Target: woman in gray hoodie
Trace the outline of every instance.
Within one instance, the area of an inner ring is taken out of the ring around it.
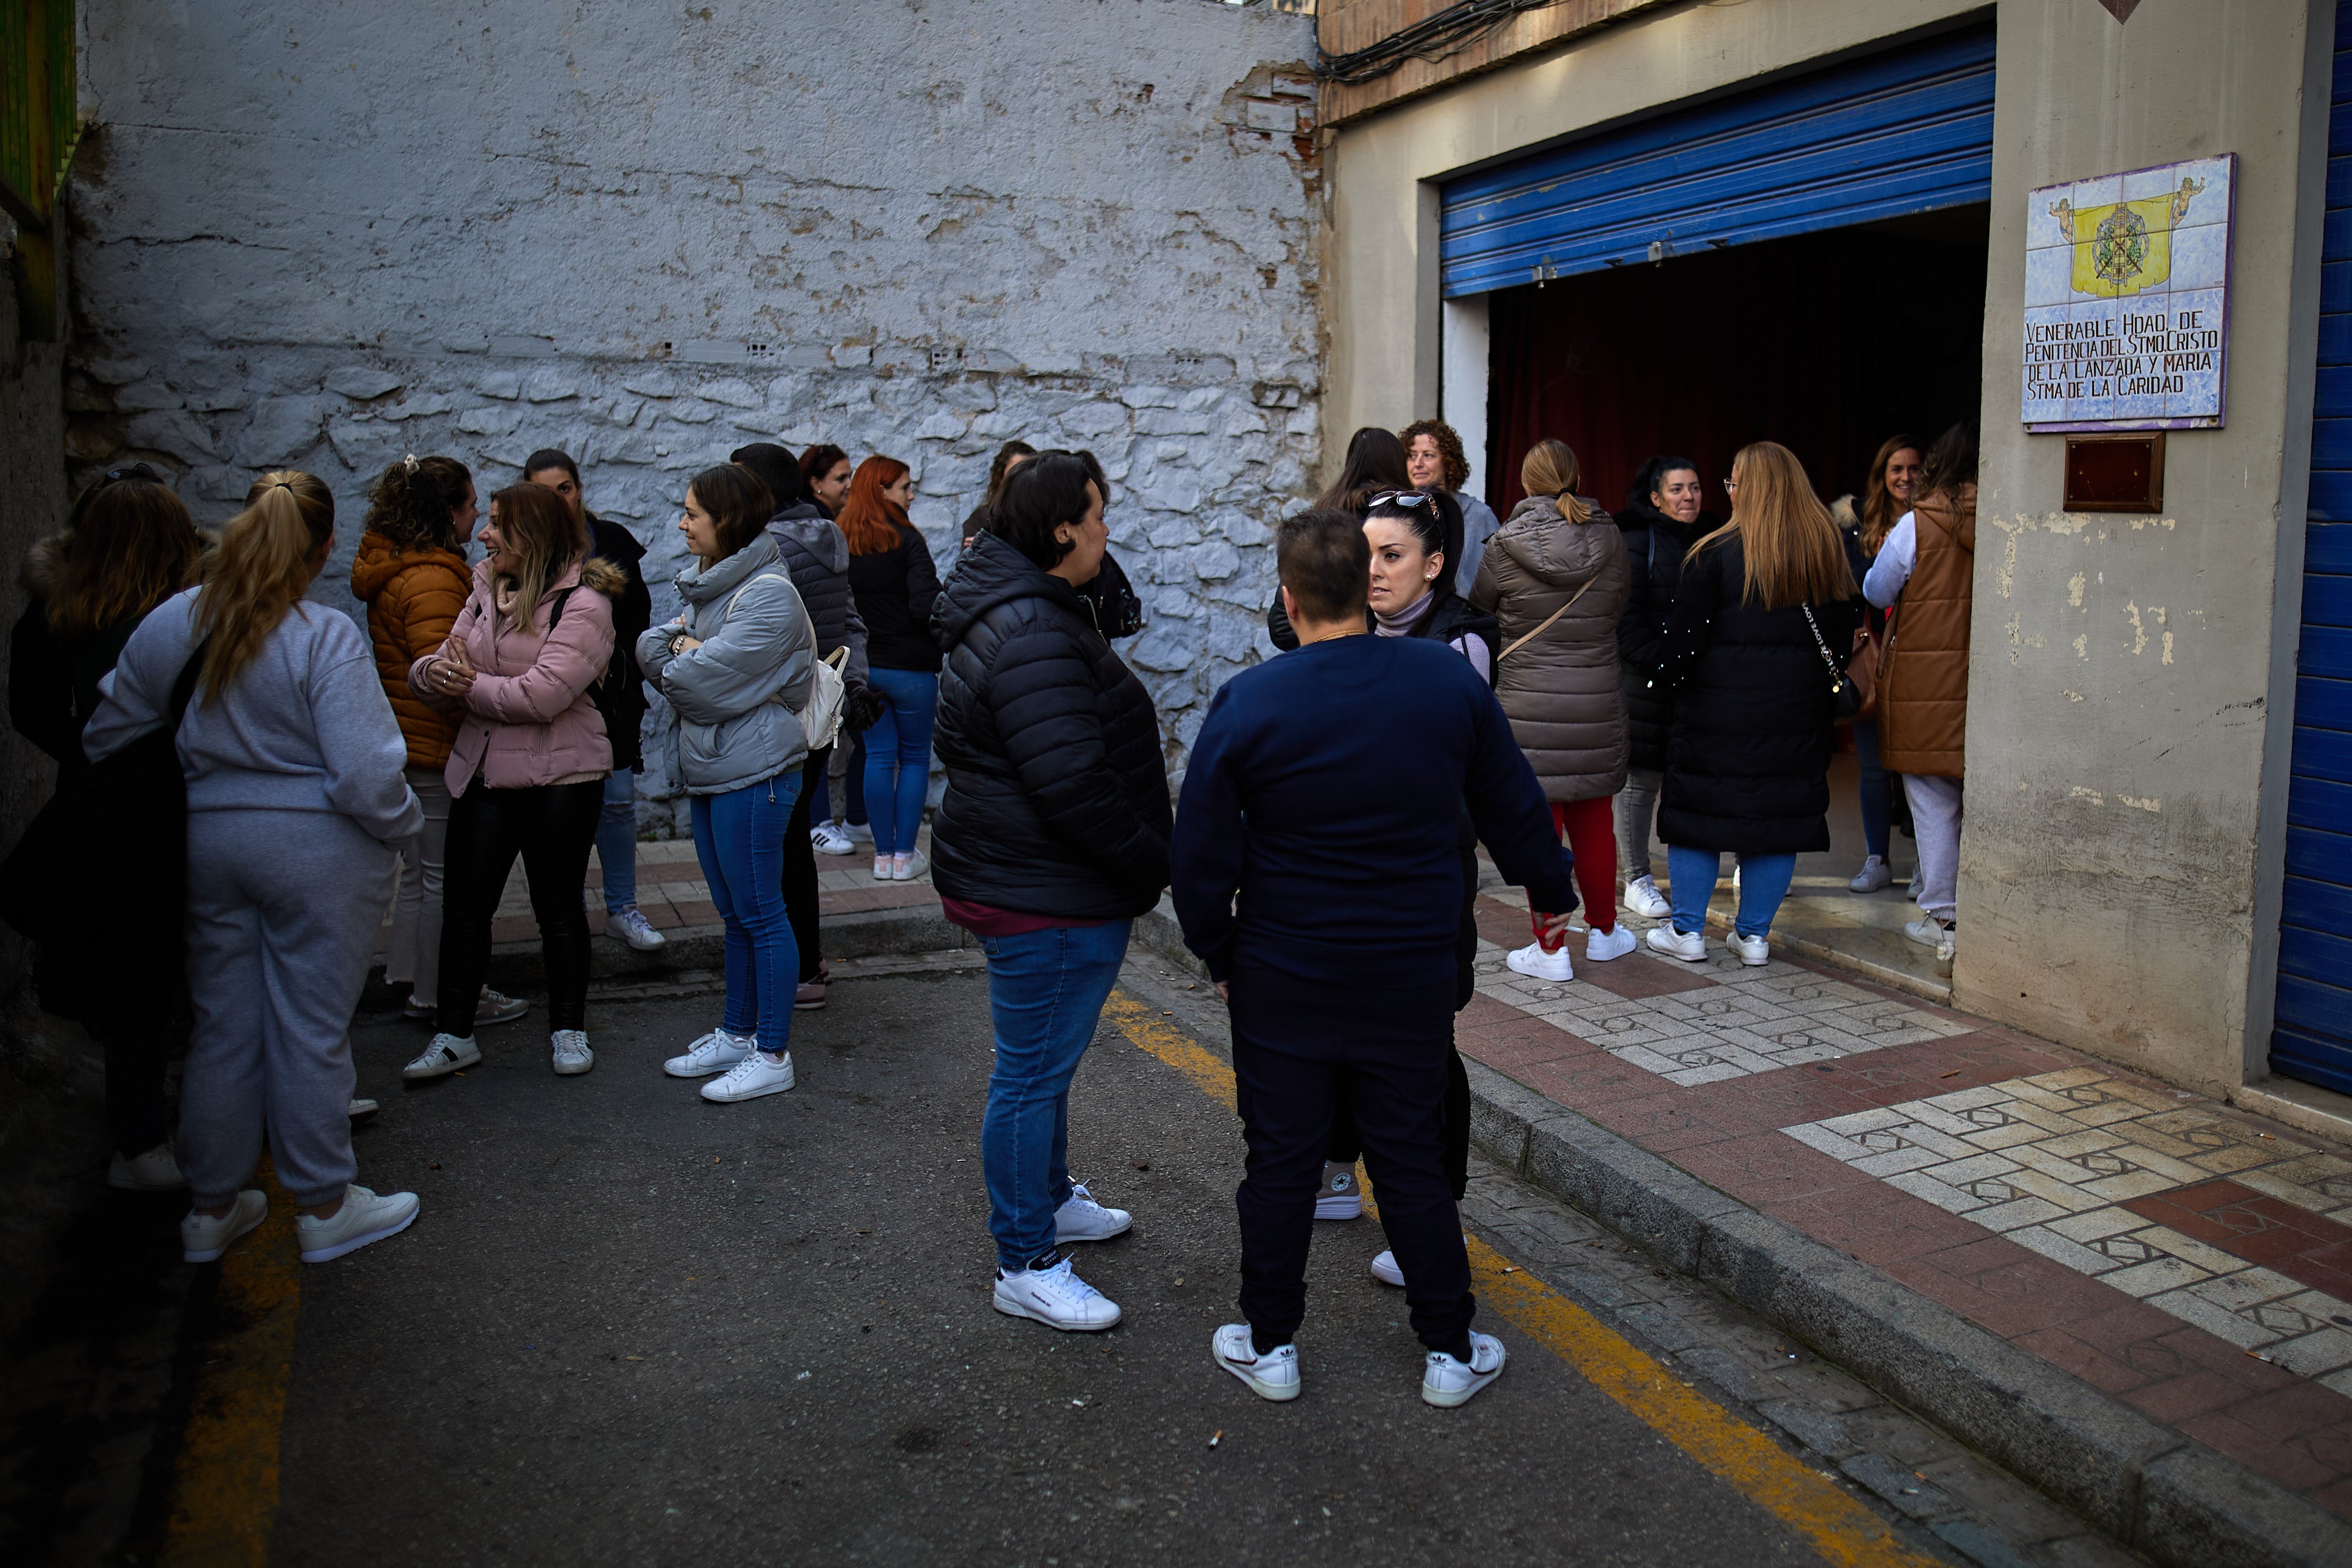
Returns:
[[[670,623],[648,629],[636,650],[646,678],[668,699],[699,862],[725,925],[726,1007],[722,1023],[664,1065],[667,1074],[689,1080],[720,1075],[700,1090],[704,1099],[723,1103],[781,1092],[794,1087],[788,1041],[801,957],[783,894],[783,859],[810,749],[797,712],[809,702],[815,654],[812,621],[766,528],[774,506],[765,486],[743,466],[706,469],[690,483],[679,526],[696,562],[676,579],[684,609]]]

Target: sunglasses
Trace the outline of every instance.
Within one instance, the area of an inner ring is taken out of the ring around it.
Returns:
[[[129,480],[137,480],[159,484],[163,482],[162,476],[142,462],[125,466],[106,469],[101,475],[100,484],[100,487]]]
[[[1396,505],[1409,507],[1427,506],[1434,509],[1434,500],[1429,494],[1413,491],[1391,491],[1376,493],[1368,499],[1367,506],[1371,507]]]

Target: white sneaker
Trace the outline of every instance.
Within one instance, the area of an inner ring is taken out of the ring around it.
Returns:
[[[667,937],[653,925],[637,906],[632,905],[615,915],[608,915],[606,923],[607,933],[620,936],[633,950],[643,951],[656,950],[666,946]]]
[[[1769,961],[1769,939],[1763,935],[1749,936],[1735,933],[1727,938],[1727,945],[1746,967],[1763,967]]]
[[[846,823],[844,830],[848,837],[856,843],[870,845],[875,841],[870,821],[866,822]]]
[[[1326,1161],[1321,1186],[1316,1202],[1314,1218],[1352,1222],[1362,1216],[1362,1197],[1353,1166]]]
[[[166,1141],[135,1156],[126,1156],[118,1152],[111,1156],[107,1184],[112,1189],[131,1191],[164,1191],[184,1189],[189,1185],[178,1166],[172,1145]]]
[[[1296,1398],[1300,1391],[1300,1377],[1296,1343],[1286,1343],[1265,1354],[1256,1353],[1248,1323],[1221,1325],[1213,1337],[1213,1357],[1259,1396],[1276,1403]]]
[[[551,1066],[553,1072],[559,1075],[575,1075],[587,1072],[593,1067],[593,1058],[585,1031],[577,1030],[554,1030],[551,1035]]]
[[[700,1097],[713,1103],[733,1103],[791,1091],[795,1085],[795,1072],[788,1051],[780,1058],[772,1058],[755,1049],[742,1057],[723,1076],[703,1086]]]
[[[1000,1268],[993,1287],[993,1305],[1002,1313],[1039,1322],[1058,1330],[1089,1332],[1108,1329],[1121,1321],[1120,1309],[1107,1297],[1074,1274],[1069,1258],[1064,1257],[1049,1269],[1024,1269],[1008,1274]]]
[[[1629,881],[1625,886],[1622,902],[1628,911],[1645,919],[1664,919],[1671,914],[1671,903],[1657,887],[1652,874],[1644,873]]]
[[[892,878],[897,881],[908,881],[917,879],[928,871],[928,861],[919,851],[894,854],[892,858]]]
[[[1385,1249],[1371,1260],[1369,1270],[1372,1277],[1386,1284],[1399,1288],[1404,1285],[1404,1277],[1392,1251]]]
[[[347,1120],[354,1124],[364,1122],[375,1116],[381,1108],[377,1101],[372,1098],[355,1097],[349,1100],[347,1106]]]
[[[1588,936],[1586,957],[1589,962],[1607,962],[1633,952],[1636,946],[1636,939],[1630,929],[1621,924],[1606,934],[1595,928]]]
[[[814,824],[811,830],[812,842],[817,852],[832,855],[848,855],[855,852],[856,845],[847,833],[831,821]]]
[[[1494,1381],[1504,1368],[1507,1357],[1503,1344],[1492,1335],[1472,1332],[1472,1357],[1466,1364],[1445,1352],[1430,1352],[1426,1357],[1422,1396],[1425,1403],[1441,1407],[1455,1407],[1465,1403]]]
[[[893,880],[893,856],[877,854],[874,860],[873,879],[878,882],[886,882]]]
[[[1706,956],[1705,938],[1701,933],[1680,933],[1670,924],[1662,924],[1649,929],[1645,938],[1648,946],[1653,950],[1669,956],[1691,962],[1703,962]]]
[[[404,1066],[402,1075],[404,1080],[414,1082],[436,1078],[478,1063],[483,1059],[478,1046],[471,1037],[460,1038],[445,1033],[436,1033],[425,1051]]]
[[[1130,1212],[1098,1205],[1084,1184],[1073,1184],[1070,1198],[1055,1213],[1056,1244],[1109,1239],[1129,1230],[1132,1224]]]
[[[521,999],[507,996],[484,986],[478,996],[476,1023],[477,1028],[503,1024],[521,1018],[529,1009],[529,1004]]]
[[[1507,956],[1507,965],[1512,971],[1536,978],[1555,982],[1567,982],[1574,978],[1571,958],[1565,943],[1556,951],[1546,952],[1539,941],[1519,949],[1514,950]]]
[[[1873,894],[1891,885],[1893,873],[1885,858],[1874,854],[1869,856],[1861,871],[1848,882],[1849,890],[1856,894]]]
[[[721,1026],[695,1040],[683,1054],[665,1061],[664,1071],[667,1075],[683,1079],[698,1079],[722,1072],[740,1062],[755,1047],[755,1036],[731,1034]]]
[[[347,1185],[342,1205],[334,1215],[323,1219],[298,1214],[297,1230],[302,1263],[328,1262],[407,1228],[421,1207],[416,1195],[405,1192],[380,1196],[365,1186]]]
[[[1919,919],[1906,923],[1904,927],[1906,937],[1928,947],[1939,947],[1953,928],[1951,923],[1939,920],[1932,915],[1924,915]]]
[[[268,1216],[268,1202],[263,1191],[248,1189],[238,1192],[228,1214],[213,1218],[191,1211],[180,1223],[184,1261],[194,1263],[215,1261],[230,1244],[259,1226]]]

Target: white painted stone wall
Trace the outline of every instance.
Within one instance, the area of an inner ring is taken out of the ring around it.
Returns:
[[[1268,526],[1307,492],[1319,450],[1309,19],[1202,0],[713,0],[706,5],[489,0],[291,7],[264,0],[85,0],[86,110],[100,126],[79,164],[73,270],[81,334],[69,378],[69,455],[80,470],[131,454],[169,461],[202,519],[225,519],[257,470],[297,465],[327,477],[343,506],[342,557],[319,591],[338,602],[369,479],[404,453],[446,452],[473,465],[487,495],[537,445],[564,445],[583,462],[590,504],[646,541],[658,609],[682,556],[673,525],[686,477],[753,439],[889,454],[917,472],[915,517],[945,572],[1000,441],[1092,447],[1115,482],[1114,547],[1145,594],[1151,624],[1124,649],[1158,699],[1176,768],[1215,687],[1265,649],[1258,620],[1272,583]]]

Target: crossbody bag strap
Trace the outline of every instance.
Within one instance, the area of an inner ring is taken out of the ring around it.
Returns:
[[[1832,683],[1831,691],[1833,695],[1843,689],[1847,677],[1837,663],[1820,630],[1810,605],[1801,604],[1800,608],[1807,622],[1820,656],[1831,677]]]
[[[1529,632],[1502,649],[1497,660],[1507,657],[1547,630],[1570,609],[1598,580],[1597,571],[1574,595]]]

